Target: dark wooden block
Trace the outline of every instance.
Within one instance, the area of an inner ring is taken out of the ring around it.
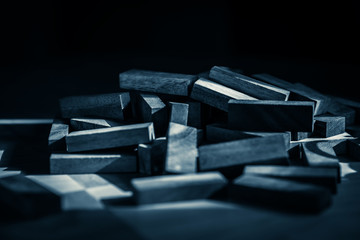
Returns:
[[[214,172],[210,172],[208,173],[202,173],[178,175],[149,177],[143,178],[133,179],[132,184],[135,190],[135,197],[138,204],[142,204],[157,203],[179,201],[208,198],[223,189],[226,185],[227,181],[220,173]]]
[[[351,140],[348,140],[347,143],[347,154],[351,159],[356,161],[360,161],[360,139],[355,139]]]
[[[191,93],[190,97],[201,102],[224,111],[227,111],[228,107],[228,101],[231,99],[237,99],[256,100],[256,98],[250,96],[222,85],[206,79],[201,78],[195,82],[193,87]]]
[[[185,103],[182,103],[170,102],[170,122],[177,123],[183,125],[187,125],[188,123],[189,109],[189,105]]]
[[[100,119],[80,118],[71,118],[70,120],[70,124],[73,130],[76,131],[88,130],[102,128],[112,127],[117,126],[124,125],[125,123],[117,122],[110,120],[104,119]]]
[[[54,119],[54,121],[51,127],[49,136],[48,141],[48,145],[50,150],[53,151],[62,151],[66,149],[66,145],[65,138],[69,133],[69,125],[63,120],[58,119]]]
[[[150,142],[155,138],[154,135],[153,123],[143,123],[139,124],[134,124],[114,127],[89,130],[77,131],[71,133],[66,137],[67,149],[68,152],[75,152],[102,149],[135,145],[142,143],[146,143]]]
[[[197,129],[195,128],[182,125],[175,123],[170,122],[168,131],[167,136],[167,145],[165,165],[165,171],[169,173],[191,173],[196,172],[197,168],[196,160],[198,155],[197,148]]]
[[[248,131],[288,131],[311,132],[313,131],[313,119],[314,105],[312,102],[296,101],[280,101],[260,100],[256,101],[240,100],[230,100],[229,105],[228,124],[229,128],[234,129]]]
[[[49,132],[53,123],[54,119],[0,119],[0,140],[13,140],[17,142],[22,141],[27,141],[42,140],[46,139],[47,140],[49,136]]]
[[[139,170],[140,173],[148,175],[155,175],[163,173],[166,153],[166,137],[156,138],[152,143],[144,144],[139,144],[138,148]]]
[[[197,146],[199,146],[203,144],[204,140],[205,136],[204,138],[204,130],[202,129],[197,129]]]
[[[331,194],[328,189],[316,185],[296,182],[288,180],[271,178],[267,177],[244,174],[233,181],[233,183],[230,188],[230,197],[235,200],[252,204],[256,204],[268,207],[290,211],[301,212],[317,212],[323,210],[331,204]]]
[[[252,138],[233,141],[215,144],[206,145],[199,147],[199,171],[217,170],[236,166],[253,165],[255,164],[286,165],[288,156],[286,149],[284,137],[283,135],[271,135],[271,136]]]
[[[313,133],[311,132],[291,132],[291,140],[293,141],[297,141],[305,139],[311,137]]]
[[[195,75],[191,75],[174,73],[170,73],[150,71],[133,69],[119,74],[120,89],[124,89],[135,90],[148,92],[169,94],[173,95],[188,96],[190,87],[197,77]]]
[[[133,172],[137,172],[137,161],[136,152],[132,153],[128,153],[114,154],[51,154],[50,159],[50,174],[69,174],[92,173],[114,173]]]
[[[6,167],[0,167],[0,178],[10,177],[11,176],[15,176],[21,174],[21,171],[19,170],[12,170],[10,167],[10,169]],[[1,159],[1,149],[0,151],[0,161]]]
[[[275,178],[291,180],[307,183],[314,184],[328,188],[332,193],[337,193],[337,170],[329,168],[314,168],[299,166],[246,166],[244,170],[244,174],[252,174],[260,176],[271,177]]]
[[[288,161],[290,166],[304,166],[306,165],[304,161],[302,160],[301,153],[301,143],[297,142],[291,142],[288,151],[289,159]]]
[[[335,116],[341,116],[345,117],[346,127],[349,126],[350,126],[355,123],[356,116],[356,112],[355,110],[344,105],[334,100],[333,100],[330,106],[329,105],[328,113],[329,113]]]
[[[314,127],[314,134],[318,136],[326,138],[340,134],[345,132],[345,117],[339,116],[338,116],[319,115],[319,116],[314,117],[315,122]]]
[[[125,109],[129,106],[130,100],[130,96],[128,92],[124,92],[120,93],[114,93],[97,95],[79,96],[72,96],[63,98],[59,100],[62,118],[84,118],[82,117],[108,118],[122,120],[124,120],[124,113]]]
[[[210,71],[209,77],[215,81],[223,85],[246,94],[262,100],[277,100],[286,101],[288,98],[290,93],[289,91],[266,83],[230,70],[226,68],[222,67],[214,66]]]
[[[349,99],[338,97],[331,96],[336,101],[344,106],[345,106],[355,111],[355,118],[354,122],[359,123],[360,123],[360,102],[351,100]]]
[[[202,106],[202,103],[195,101],[188,101],[185,103],[189,105],[188,118],[188,124],[186,125],[197,128],[202,128],[203,124],[204,112],[204,106]]]

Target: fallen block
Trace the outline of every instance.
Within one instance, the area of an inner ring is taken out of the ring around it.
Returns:
[[[246,94],[262,100],[277,100],[286,101],[288,98],[290,93],[289,91],[266,83],[230,70],[226,68],[222,67],[214,66],[210,71],[209,77],[215,81],[223,85]]]
[[[288,131],[309,132],[313,131],[314,104],[312,102],[298,101],[280,101],[260,100],[256,101],[240,100],[229,100],[228,124],[228,128],[247,131],[268,131],[279,132]]]
[[[189,109],[189,105],[184,103],[169,102],[170,108],[170,122],[177,123],[183,125],[187,125],[188,123]]]
[[[153,123],[143,123],[139,124],[134,124],[114,127],[89,130],[78,131],[72,132],[66,136],[67,152],[76,152],[110,148],[127,146],[136,145],[142,143],[149,143],[155,138],[154,135]]]
[[[79,118],[71,118],[70,120],[70,124],[73,130],[76,131],[88,130],[102,128],[118,126],[123,125],[122,123],[109,120],[105,119],[99,119]]]
[[[166,137],[156,138],[152,143],[144,144],[139,144],[138,147],[139,170],[140,173],[148,175],[155,175],[163,173],[164,169],[165,158],[166,152]]]
[[[318,212],[323,210],[331,204],[331,194],[329,190],[325,188],[316,185],[296,182],[288,180],[244,174],[234,180],[230,188],[229,194],[231,199],[242,202],[280,209],[288,211],[309,212]]]
[[[228,108],[228,101],[231,99],[237,99],[256,100],[256,98],[250,96],[217,83],[203,78],[201,78],[195,82],[193,87],[191,93],[190,97],[203,103],[207,104],[211,106],[227,112]]]
[[[123,89],[135,90],[148,92],[168,94],[173,95],[188,96],[190,88],[192,84],[197,78],[195,75],[191,75],[175,73],[171,73],[151,71],[132,69],[119,74],[119,78],[120,88]]]
[[[132,185],[134,188],[134,195],[138,204],[146,204],[179,201],[209,198],[221,190],[227,185],[227,181],[220,173],[214,172],[207,173],[185,174],[181,175],[161,176],[132,179]]]
[[[72,96],[63,98],[59,100],[61,114],[63,118],[81,118],[85,117],[104,118],[116,119],[120,120],[124,120],[124,114],[125,110],[129,107],[130,100],[130,96],[128,92],[123,92],[121,93],[114,93],[97,95],[79,96]]]
[[[345,132],[345,117],[339,116],[338,116],[319,115],[319,116],[314,117],[315,122],[314,127],[314,133],[318,136],[326,138],[340,134]]]
[[[167,146],[165,162],[165,171],[169,173],[191,173],[196,172],[197,168],[196,160],[198,155],[197,148],[197,129],[192,127],[182,125],[175,123],[170,122],[168,131],[167,136]]]
[[[51,127],[49,136],[48,141],[48,146],[51,151],[61,151],[66,149],[66,145],[65,138],[69,133],[69,126],[64,120],[58,119],[54,119],[54,121]]]

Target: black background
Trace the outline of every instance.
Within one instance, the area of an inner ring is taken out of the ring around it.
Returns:
[[[118,91],[118,73],[131,68],[140,68],[172,72],[197,73],[207,70],[214,65],[223,65],[243,69],[247,74],[254,73],[267,72],[293,82],[301,82],[322,92],[360,100],[357,87],[359,67],[360,41],[359,33],[360,25],[360,9],[357,1],[304,1],[298,2],[250,1],[213,1],[121,1],[113,2],[99,1],[93,2],[65,1],[22,2],[14,1],[0,6],[1,27],[0,104],[0,117],[50,117],[56,112],[57,98],[70,95]]]

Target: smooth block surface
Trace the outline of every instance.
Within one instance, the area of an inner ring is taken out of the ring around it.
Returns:
[[[228,128],[247,131],[288,131],[311,132],[313,131],[314,104],[312,102],[298,101],[280,101],[260,100],[256,101],[240,100],[229,100]]]
[[[188,174],[168,176],[161,176],[132,179],[132,185],[135,190],[134,195],[138,204],[159,203],[163,202],[178,201],[208,198],[226,186],[227,180],[219,172],[210,172],[208,173],[204,173]]]
[[[154,134],[153,123],[143,123],[139,124],[134,124],[114,127],[80,131],[73,132],[69,134],[66,138],[67,148],[68,152],[74,152],[92,150],[103,149],[126,146],[136,145],[142,143],[146,143],[151,142],[154,138]]]
[[[188,125],[189,109],[189,105],[185,103],[169,102],[170,108],[170,122],[176,123],[184,125]]]
[[[143,174],[149,175],[156,174],[160,174],[163,172],[166,153],[167,142],[166,137],[156,138],[152,143],[144,144],[139,144],[138,147],[139,172]]]

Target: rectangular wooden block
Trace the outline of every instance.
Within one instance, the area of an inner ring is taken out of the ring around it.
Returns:
[[[244,174],[234,180],[230,188],[230,197],[235,200],[242,202],[280,209],[297,212],[318,212],[323,210],[331,204],[331,194],[329,190],[325,188],[316,185],[296,182],[294,181],[282,179],[278,179],[248,174]]]
[[[132,153],[128,153],[114,154],[51,154],[50,159],[50,174],[70,174],[93,173],[114,173],[133,172],[137,172],[137,161],[136,152]]]
[[[149,143],[155,138],[154,134],[153,123],[143,123],[139,124],[134,124],[114,127],[89,130],[77,131],[71,133],[66,137],[67,151],[70,152],[76,152],[111,148],[127,146],[136,145],[142,143]]]
[[[247,131],[272,131],[276,132],[281,131],[286,131],[313,132],[313,127],[314,105],[312,102],[296,101],[280,101],[260,100],[256,101],[240,100],[229,100],[228,128]]]
[[[66,145],[65,138],[69,133],[69,127],[68,123],[64,120],[58,119],[54,119],[54,121],[51,127],[48,140],[48,146],[51,151],[63,151],[66,149]]]
[[[295,131],[291,132],[291,140],[293,141],[297,141],[305,139],[311,137],[313,133],[311,132],[293,132]]]
[[[199,171],[217,170],[237,166],[241,166],[259,164],[282,165],[286,165],[288,156],[286,149],[284,137],[283,135],[271,135],[271,136],[252,138],[233,141],[215,144],[206,145],[199,147]]]
[[[166,141],[167,143],[166,137],[156,138],[152,143],[144,144],[139,144],[138,148],[139,170],[140,173],[148,175],[155,175],[163,173],[166,153]]]
[[[246,94],[262,100],[277,100],[286,101],[288,98],[290,93],[289,91],[266,83],[230,70],[226,68],[222,67],[214,66],[210,71],[209,77],[215,81],[223,85]]]
[[[195,75],[191,75],[175,73],[171,73],[151,71],[133,69],[119,74],[119,78],[120,88],[123,89],[135,90],[148,92],[168,94],[173,95],[188,96],[190,87],[197,77]]]
[[[337,189],[337,170],[329,168],[313,168],[301,166],[264,166],[246,166],[244,170],[244,174],[251,174],[260,176],[271,177],[280,179],[284,179],[307,183],[314,184],[328,188],[332,193],[336,193]]]
[[[357,112],[353,109],[333,99],[333,100],[328,110],[328,114],[329,113],[336,116],[341,116],[345,117],[346,125],[347,126],[354,124],[357,117]]]
[[[207,79],[201,78],[195,82],[193,87],[191,93],[190,97],[203,103],[207,104],[211,106],[227,112],[228,108],[228,101],[231,99],[237,99],[256,100],[256,98],[250,96],[222,85],[209,80]]]
[[[355,111],[355,120],[353,120],[357,123],[360,123],[360,102],[345,98],[337,97],[332,96],[333,99],[344,106],[345,106]]]
[[[167,136],[167,146],[165,164],[165,171],[169,173],[192,173],[197,171],[197,162],[196,160],[198,155],[197,148],[197,129],[195,128],[182,125],[175,123],[170,122],[168,131]]]
[[[186,105],[187,103],[189,105],[188,118],[188,124],[186,125],[197,128],[202,128],[203,124],[204,112],[204,107],[202,104],[202,103],[195,101],[186,101]]]
[[[189,109],[189,105],[185,103],[169,102],[170,108],[170,122],[177,123],[183,125],[187,125],[188,123]]]
[[[117,126],[124,125],[124,123],[112,121],[113,120],[102,119],[82,118],[71,118],[70,121],[71,128],[75,131],[89,130],[94,129],[112,127]]]
[[[340,134],[345,132],[345,117],[339,116],[320,115],[315,117],[314,118],[315,122],[314,127],[314,134],[318,136],[326,138]]]
[[[189,174],[165,176],[148,177],[144,178],[133,179],[132,184],[135,190],[134,194],[138,204],[146,204],[168,202],[208,198],[224,188],[228,182],[219,172],[210,172],[208,173],[203,173]]]

